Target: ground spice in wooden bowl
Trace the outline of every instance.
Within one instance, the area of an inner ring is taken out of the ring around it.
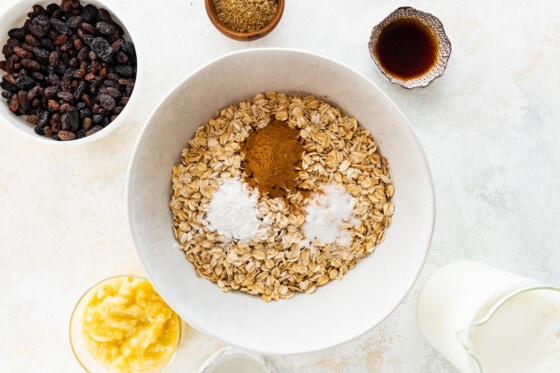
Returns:
[[[278,23],[283,13],[284,4],[284,0],[205,0],[206,8],[208,16],[216,28],[225,35],[233,39],[245,41],[254,40],[267,35]]]

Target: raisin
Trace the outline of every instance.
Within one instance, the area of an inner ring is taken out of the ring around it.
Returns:
[[[126,78],[130,78],[134,76],[134,72],[131,66],[129,65],[117,65],[115,68],[115,72],[120,75]]]
[[[101,37],[97,37],[92,40],[90,48],[104,61],[107,62],[111,59],[113,52],[111,45],[107,40]]]
[[[18,77],[16,81],[17,87],[21,90],[28,90],[32,88],[36,83],[35,82],[31,77],[23,75],[23,76]]]
[[[83,20],[81,16],[72,16],[67,19],[66,23],[70,28],[75,29],[81,26]]]
[[[26,33],[25,29],[22,27],[20,28],[14,28],[8,31],[8,36],[11,38],[19,39],[23,39],[25,37]]]
[[[130,56],[135,56],[136,54],[135,48],[133,43],[128,41],[124,41],[122,44],[121,48],[123,52]]]
[[[35,46],[33,49],[33,54],[38,61],[39,59],[39,62],[48,63],[50,54],[47,50],[38,46]]]
[[[101,106],[102,107],[107,110],[112,110],[115,108],[116,104],[115,99],[109,95],[104,93],[99,95],[99,102]]]
[[[64,22],[56,18],[52,17],[50,19],[51,24],[56,30],[58,32],[61,34],[67,34],[69,31],[69,26]]]
[[[105,21],[100,21],[95,24],[95,28],[102,34],[106,35],[110,35],[114,33],[116,29],[114,25]]]
[[[78,111],[72,106],[70,106],[61,117],[61,121],[62,129],[65,130],[75,131],[79,128],[80,119]]]
[[[73,132],[66,130],[61,130],[56,133],[56,134],[61,141],[68,141],[73,140],[76,138],[76,134]]]
[[[45,15],[44,14],[40,14],[31,20],[30,26],[29,26],[31,34],[39,38],[41,38],[47,34],[49,30],[50,26],[49,18]]]
[[[18,86],[3,80],[4,81],[0,82],[0,87],[5,90],[11,93],[16,93],[18,90]]]
[[[84,6],[80,14],[80,16],[83,20],[84,21],[89,23],[93,23],[97,21],[98,13],[98,11],[96,7],[90,4],[89,4],[85,6]]]

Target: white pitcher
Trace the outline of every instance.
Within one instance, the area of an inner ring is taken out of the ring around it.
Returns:
[[[417,317],[420,328],[427,341],[463,373],[535,373],[560,372],[560,288],[543,284],[537,281],[492,267],[471,261],[460,261],[448,265],[440,269],[430,276],[421,289],[417,305]]]

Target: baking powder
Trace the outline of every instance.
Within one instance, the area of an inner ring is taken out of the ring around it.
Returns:
[[[257,212],[258,192],[252,190],[248,188],[247,184],[237,179],[230,179],[222,182],[211,200],[207,213],[207,217],[209,224],[208,228],[226,236],[242,241],[248,241],[255,237],[259,229],[260,221],[257,217]]]
[[[350,232],[341,228],[342,223],[348,223],[354,225],[359,223],[359,219],[353,215],[353,210],[355,202],[351,195],[341,186],[334,184],[327,184],[314,193],[306,207],[306,220],[303,227],[304,234],[308,240],[312,241],[316,240],[322,244],[337,243],[343,246],[349,246],[351,238]]]

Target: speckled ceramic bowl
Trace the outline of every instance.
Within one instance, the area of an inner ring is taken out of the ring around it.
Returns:
[[[372,29],[368,47],[372,58],[381,72],[390,82],[408,89],[425,87],[444,74],[451,52],[451,44],[445,32],[443,25],[439,19],[431,14],[417,10],[411,7],[400,7],[390,14]]]
[[[368,79],[342,64],[314,54],[290,49],[259,48],[228,54],[207,64],[178,84],[157,107],[148,119],[137,142],[128,172],[126,197],[129,223],[136,250],[145,272],[164,299],[187,323],[204,333],[231,345],[265,354],[287,354],[309,352],[334,346],[359,336],[378,324],[396,308],[415,281],[428,251],[434,222],[434,196],[430,171],[422,148],[404,116],[385,94]],[[180,248],[173,233],[171,212],[169,207],[172,169],[197,128],[214,116],[218,110],[268,91],[281,92],[290,95],[312,93],[354,116],[376,138],[379,150],[388,160],[395,192],[392,199],[395,209],[390,228],[385,232],[385,241],[377,247],[375,252],[362,260],[339,281],[332,281],[311,294],[297,294],[292,298],[266,303],[259,297],[233,291],[224,294],[215,283],[199,276]]]
[[[74,146],[92,142],[105,137],[126,123],[126,118],[131,109],[138,94],[137,89],[134,89],[127,104],[114,120],[101,130],[89,136],[67,141],[60,141],[35,133],[34,126],[26,122],[27,115],[17,116],[9,110],[6,99],[0,98],[0,125],[6,125],[14,129],[25,136],[44,144],[48,144],[56,146]],[[52,3],[60,4],[60,1],[38,0],[20,0],[15,2],[12,6],[4,11],[0,16],[0,46],[4,46],[8,38],[8,31],[17,27],[22,27],[27,17],[27,13],[31,12],[35,3],[44,7]],[[114,21],[120,25],[124,32],[125,39],[134,42],[129,32],[126,28],[126,24],[114,11],[112,7],[99,0],[81,0],[82,5],[92,4],[98,8],[103,8],[109,11]],[[141,73],[137,73],[136,78],[136,85],[138,83]],[[0,77],[6,74],[5,70],[0,70]],[[138,62],[138,72],[141,64]],[[0,59],[4,60],[3,54]]]

